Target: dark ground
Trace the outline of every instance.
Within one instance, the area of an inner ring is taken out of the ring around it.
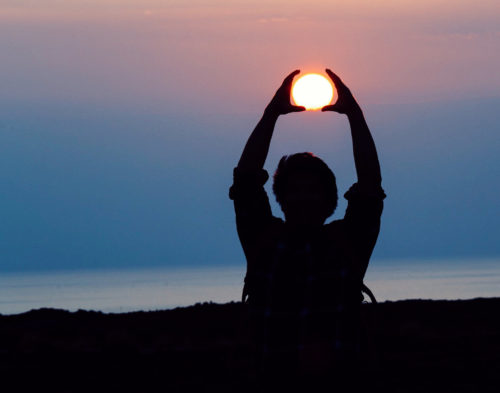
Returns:
[[[72,312],[50,309],[42,309],[16,315],[0,316],[0,391],[102,392],[119,391],[150,392],[173,392],[180,391],[227,392],[250,391],[252,381],[250,347],[245,340],[245,325],[242,303],[206,304],[166,311],[111,314],[84,311]],[[366,392],[500,392],[500,298],[460,301],[426,301],[418,300],[382,303],[377,305],[362,305],[369,344],[364,368],[360,369],[360,378],[367,380],[369,388]]]

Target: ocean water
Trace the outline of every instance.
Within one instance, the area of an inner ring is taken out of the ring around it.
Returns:
[[[0,274],[0,314],[14,314],[44,307],[58,308],[74,311],[79,309],[109,312],[127,312],[141,310],[159,310],[191,305],[200,302],[225,302],[240,300],[245,269],[243,265],[236,267],[131,269],[69,271],[35,273],[8,273]],[[500,297],[500,259],[483,260],[425,261],[414,260],[390,261],[375,260],[371,262],[364,281],[371,289],[379,301],[410,299],[469,299],[479,297]]]
[[[467,299],[482,297],[500,297],[500,258],[493,259],[437,260],[372,261],[365,276],[365,282],[374,293],[378,301],[412,299],[431,299],[435,300],[444,299],[448,300]]]

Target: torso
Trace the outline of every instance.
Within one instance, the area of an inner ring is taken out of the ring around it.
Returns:
[[[254,269],[249,269],[250,304],[258,326],[258,340],[268,355],[290,359],[294,357],[299,365],[301,358],[316,358],[313,362],[304,362],[310,365],[314,363],[317,370],[323,367],[329,367],[334,360],[336,352],[354,343],[355,325],[360,293],[360,281],[349,255],[342,233],[342,220],[325,225],[312,236],[302,235],[298,236],[289,230],[284,222],[278,219],[263,232],[251,264]]]

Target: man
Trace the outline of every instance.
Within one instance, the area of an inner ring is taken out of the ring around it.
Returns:
[[[327,73],[336,87],[338,99],[335,104],[323,107],[321,111],[331,111],[347,115],[351,129],[357,181],[345,195],[348,205],[344,218],[325,224],[325,220],[333,213],[337,205],[337,192],[335,176],[322,160],[310,153],[300,153],[283,157],[274,176],[273,190],[285,216],[285,221],[272,215],[267,195],[263,187],[269,176],[263,168],[276,122],[280,115],[304,111],[304,107],[295,106],[290,103],[290,95],[293,78],[300,70],[292,72],[277,91],[248,140],[234,173],[234,182],[230,190],[230,197],[234,202],[237,230],[247,261],[247,271],[242,299],[249,304],[258,352],[258,368],[262,389],[272,391],[298,390],[314,386],[350,386],[359,346],[358,333],[362,281],[379,232],[384,195],[376,148],[360,107],[349,90],[337,75],[327,68]]]

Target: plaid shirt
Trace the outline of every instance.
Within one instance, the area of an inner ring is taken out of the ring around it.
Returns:
[[[235,167],[233,184],[230,189],[230,197],[234,202],[237,230],[247,261],[247,272],[243,294],[244,300],[248,296],[262,367],[276,375],[296,371],[307,374],[324,373],[353,356],[358,347],[359,306],[361,302],[361,283],[379,232],[381,215],[385,194],[382,189],[365,191],[355,183],[345,195],[348,205],[344,218],[324,225],[316,232],[307,236],[294,233],[281,218],[273,217],[264,185],[269,176],[267,171],[245,172]]]

